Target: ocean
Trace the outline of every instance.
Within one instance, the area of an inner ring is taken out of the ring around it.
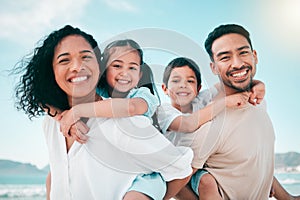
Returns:
[[[298,172],[296,173],[276,173],[275,176],[278,180],[290,194],[296,195],[300,195],[300,173]]]
[[[45,180],[45,176],[41,176],[39,177],[0,177],[0,200],[45,200],[46,198]],[[300,195],[300,173],[277,173],[275,175],[279,181],[289,193],[296,195]]]
[[[39,176],[27,176],[23,177],[17,176],[0,176],[0,200],[45,200],[46,198],[46,194],[45,183],[46,175],[41,175]]]

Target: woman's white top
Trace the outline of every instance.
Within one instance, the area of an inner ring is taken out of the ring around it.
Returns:
[[[127,118],[117,118],[113,119],[101,118],[90,118],[87,124],[90,129],[87,135],[90,136],[86,144],[80,144],[75,141],[67,153],[65,138],[59,130],[59,123],[47,115],[44,122],[44,130],[49,153],[51,176],[51,190],[50,195],[51,199],[62,199],[66,200],[71,199],[79,200],[86,199],[116,200],[122,198],[130,186],[137,175],[155,172],[159,172],[166,181],[185,177],[192,173],[191,164],[193,156],[192,149],[185,147],[176,147],[172,144],[159,132],[152,125],[149,119],[143,116],[138,116]]]

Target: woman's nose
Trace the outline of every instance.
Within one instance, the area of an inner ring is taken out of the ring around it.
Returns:
[[[77,60],[76,60],[72,63],[71,70],[77,71],[77,72],[81,71],[83,67],[83,63],[81,61]]]

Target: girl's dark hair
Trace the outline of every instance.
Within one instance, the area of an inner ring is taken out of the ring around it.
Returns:
[[[48,110],[48,114],[51,115],[48,104],[61,110],[65,110],[70,108],[67,97],[64,91],[60,88],[56,82],[53,69],[53,59],[55,48],[60,42],[64,38],[71,35],[77,35],[81,36],[90,44],[94,51],[100,66],[101,60],[101,52],[95,39],[90,35],[82,31],[78,28],[75,28],[67,24],[66,26],[53,32],[43,41],[41,45],[35,48],[32,54],[24,57],[14,68],[12,74],[20,74],[20,79],[15,88],[16,106],[18,110],[24,110],[30,119],[33,117],[37,117],[43,115],[44,109]]]
[[[174,68],[180,68],[178,67],[188,66],[195,74],[197,81],[197,87],[198,89],[200,85],[201,86],[202,81],[201,79],[201,75],[199,66],[191,59],[183,57],[180,57],[176,58],[171,61],[170,62],[165,69],[163,76],[163,82],[168,88],[168,83],[171,73]]]
[[[102,65],[101,71],[103,71],[102,75],[100,79],[99,84],[101,89],[108,90],[108,87],[106,77],[106,72],[108,61],[112,52],[114,47],[125,47],[127,46],[137,51],[137,52],[140,57],[140,64],[142,75],[142,76],[139,81],[137,87],[148,87],[152,94],[157,96],[158,99],[159,97],[154,81],[154,76],[150,66],[143,62],[143,52],[141,48],[138,43],[131,39],[125,39],[123,40],[118,40],[114,41],[107,45],[103,52],[103,56],[101,67]]]

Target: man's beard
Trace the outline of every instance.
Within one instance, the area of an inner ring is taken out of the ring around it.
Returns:
[[[223,82],[226,86],[235,90],[238,92],[241,92],[250,91],[250,90],[252,86],[253,78],[251,74],[250,79],[250,80],[248,84],[243,87],[240,87],[233,84],[232,82],[228,81],[223,81]],[[251,73],[253,68],[251,67],[253,66],[243,66],[239,69],[238,70],[247,69],[249,70],[248,73]],[[232,70],[226,73],[227,76],[230,76],[231,73],[237,70]]]
[[[250,76],[250,80],[248,84],[243,87],[240,87],[236,86],[230,82],[223,82],[224,84],[225,85],[237,91],[237,92],[241,92],[250,91],[252,86],[253,80],[252,76],[251,78]]]

